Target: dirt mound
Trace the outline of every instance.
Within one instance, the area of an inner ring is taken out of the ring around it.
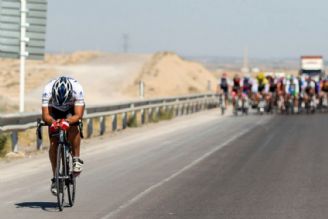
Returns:
[[[161,52],[155,54],[143,67],[138,77],[135,79],[133,84],[126,89],[124,93],[130,96],[134,96],[138,95],[137,90],[138,92],[139,81],[143,81],[145,85],[145,98],[151,97],[166,96],[183,95],[195,93],[206,92],[208,91],[208,83],[211,82],[211,91],[215,90],[216,79],[211,72],[204,68],[201,64],[185,60],[174,53],[168,52]]]

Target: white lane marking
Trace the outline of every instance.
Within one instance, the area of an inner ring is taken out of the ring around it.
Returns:
[[[245,134],[249,132],[263,121],[261,119],[251,128],[243,131],[233,136],[229,139],[221,144],[216,146],[210,151],[206,153],[199,158],[195,160],[175,173],[166,178],[150,187],[145,190],[123,204],[116,209],[110,212],[101,218],[102,219],[108,219],[114,216],[131,205],[135,203],[142,198],[157,188],[162,186],[162,185],[180,175],[184,172],[188,170],[207,158],[214,153],[238,138]]]

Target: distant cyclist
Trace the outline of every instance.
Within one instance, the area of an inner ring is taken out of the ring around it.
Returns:
[[[242,98],[243,81],[241,79],[239,75],[240,74],[235,74],[234,78],[233,76],[232,95],[232,99],[234,109],[236,105],[236,102],[237,100]]]
[[[228,97],[230,86],[231,83],[227,77],[227,73],[223,73],[222,76],[219,81],[218,86],[218,92],[219,94],[223,94],[225,98],[224,97],[225,102],[225,106],[227,106],[228,101]]]
[[[268,99],[269,87],[269,83],[266,77],[265,76],[264,72],[260,72],[257,76],[256,78],[257,82],[258,89],[257,96],[257,100],[259,100],[261,96],[268,102],[269,99]]]
[[[304,99],[305,103],[309,104],[312,100],[314,107],[316,107],[316,103],[315,99],[317,92],[317,84],[315,80],[310,76],[306,76],[306,81],[305,79],[306,84],[305,91]]]
[[[80,154],[80,142],[81,140],[79,130],[77,126],[70,126],[77,123],[82,119],[85,105],[83,89],[79,83],[72,78],[63,76],[49,82],[45,87],[42,97],[42,120],[49,125],[49,133],[50,143],[49,156],[52,168],[53,176],[55,175],[57,154],[57,138],[52,136],[52,134],[57,132],[59,128],[67,130],[68,141],[72,144],[73,163],[73,171],[77,173],[81,173],[83,166],[83,161],[79,158]],[[56,196],[57,191],[54,178],[52,178],[51,191]]]
[[[286,97],[285,102],[289,101],[293,103],[293,106],[294,108],[298,108],[299,87],[299,82],[297,78],[292,75],[287,75],[285,83],[285,87]],[[296,112],[299,110],[292,109],[294,113],[296,110]]]
[[[252,80],[249,74],[245,74],[243,78],[243,95],[244,93],[247,97],[251,97],[252,87]]]
[[[327,107],[328,95],[328,78],[327,76],[323,78],[320,82],[320,96],[319,94],[321,105],[325,105],[323,106]]]

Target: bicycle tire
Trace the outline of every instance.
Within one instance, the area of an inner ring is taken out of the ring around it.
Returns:
[[[72,154],[70,153],[69,152],[66,158],[67,171],[69,175],[69,179],[67,180],[66,181],[67,190],[69,205],[71,207],[74,205],[76,192],[76,178],[73,173],[73,163]]]
[[[57,201],[59,210],[61,211],[63,210],[64,196],[64,181],[61,177],[65,175],[64,164],[65,160],[63,154],[63,147],[62,145],[58,145],[57,152],[57,163],[55,177],[56,181],[57,195]]]

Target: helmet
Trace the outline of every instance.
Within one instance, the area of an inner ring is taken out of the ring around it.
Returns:
[[[265,74],[262,72],[260,72],[257,76],[258,81],[259,80],[263,80],[265,78]]]
[[[250,74],[246,74],[245,73],[244,78],[249,79],[250,79]]]
[[[235,74],[233,80],[234,82],[239,83],[240,82],[240,78],[239,74]]]
[[[234,76],[235,79],[240,79],[240,77],[238,73],[237,72]]]
[[[272,81],[273,77],[272,75],[268,75],[267,74],[266,79],[270,81],[271,79]]]
[[[64,104],[71,99],[73,91],[72,86],[72,85],[67,77],[63,76],[61,76],[55,81],[53,86],[52,89],[52,98],[55,104],[62,105]]]

